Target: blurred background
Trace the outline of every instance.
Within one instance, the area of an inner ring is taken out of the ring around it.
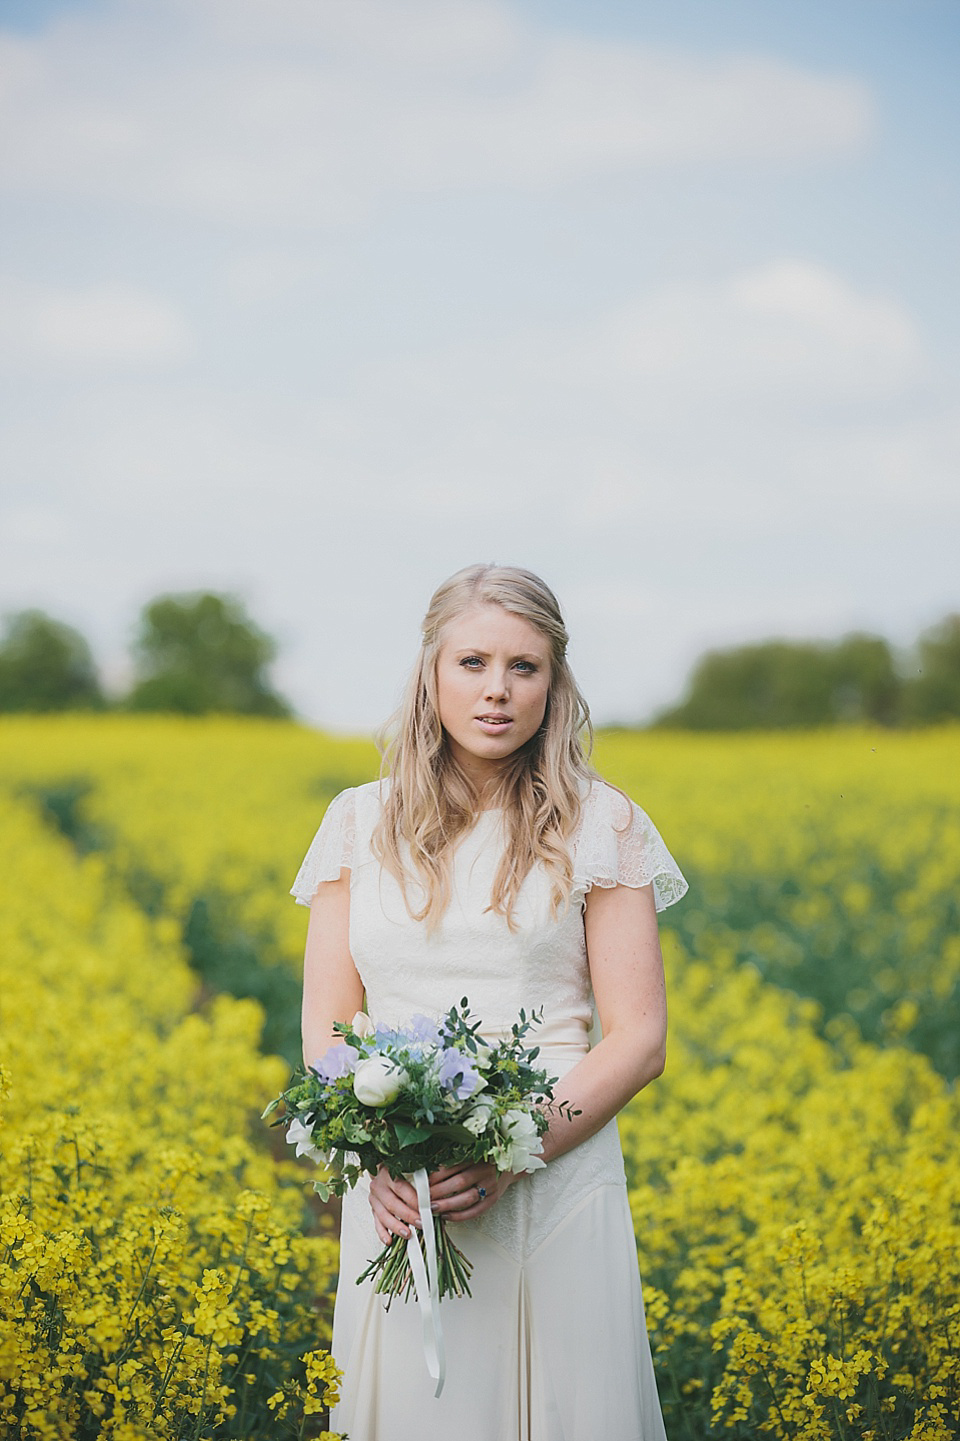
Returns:
[[[394,705],[430,592],[450,571],[478,559],[529,565],[552,584],[568,612],[576,671],[600,722],[641,723],[678,701],[698,655],[769,638],[836,640],[853,630],[887,638],[900,674],[921,668],[907,646],[960,605],[958,580],[960,337],[957,66],[960,14],[953,0],[675,0],[669,5],[580,0],[5,0],[0,3],[0,365],[5,419],[0,490],[0,612],[42,611],[86,637],[108,696],[146,683],[142,607],[165,592],[231,595],[277,647],[249,660],[301,717],[335,730],[370,730]]]

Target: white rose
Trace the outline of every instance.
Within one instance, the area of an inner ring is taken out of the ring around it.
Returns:
[[[485,1131],[494,1112],[494,1108],[489,1102],[481,1101],[471,1111],[467,1116],[463,1118],[462,1125],[475,1136],[480,1136]]]
[[[318,1164],[326,1160],[326,1154],[313,1142],[313,1131],[297,1119],[293,1119],[287,1127],[286,1142],[296,1146],[296,1157],[307,1155]]]
[[[373,1055],[359,1062],[353,1076],[353,1089],[358,1100],[366,1106],[383,1106],[394,1100],[398,1093],[410,1081],[406,1071],[383,1055]]]
[[[354,1016],[351,1022],[351,1027],[354,1033],[360,1038],[365,1038],[371,1036],[374,1032],[374,1026],[368,1015],[362,1011],[358,1011]]]
[[[545,1162],[539,1157],[542,1150],[542,1139],[539,1135],[533,1118],[528,1112],[514,1109],[506,1112],[501,1122],[501,1131],[505,1139],[503,1150],[505,1164],[501,1164],[498,1156],[499,1168],[516,1172],[531,1171],[545,1167]]]

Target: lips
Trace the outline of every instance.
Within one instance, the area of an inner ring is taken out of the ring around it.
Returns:
[[[513,717],[494,714],[475,716],[475,722],[478,727],[487,737],[502,736],[513,726]]]

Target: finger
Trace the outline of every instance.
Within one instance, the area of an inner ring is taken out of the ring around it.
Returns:
[[[385,1206],[391,1213],[410,1224],[420,1224],[419,1217],[419,1206],[415,1196],[411,1205],[396,1193],[392,1192],[382,1199]]]
[[[431,1203],[454,1196],[464,1190],[466,1184],[457,1177],[452,1177],[430,1186],[430,1197]]]
[[[455,1224],[477,1218],[489,1208],[490,1200],[485,1200],[482,1204],[464,1210],[452,1211],[444,1213],[444,1219],[446,1223]]]
[[[495,1183],[496,1174],[493,1168],[488,1165],[477,1165],[463,1170],[431,1186],[431,1201],[444,1199],[467,1190],[472,1186],[482,1186],[489,1191]]]
[[[384,1224],[390,1225],[394,1233],[408,1235],[410,1226],[421,1228],[421,1223],[418,1208],[407,1207],[381,1179],[377,1178],[371,1183],[369,1195],[371,1207]],[[403,1226],[402,1230],[396,1229]]]
[[[380,1201],[372,1198],[371,1205],[373,1210],[375,1225],[378,1229],[382,1227],[388,1234],[386,1238],[388,1240],[396,1234],[406,1239],[410,1234],[410,1226],[398,1217],[394,1216]]]
[[[403,1178],[393,1178],[388,1175],[387,1180],[390,1188],[400,1203],[415,1210],[419,1204],[415,1187]]]
[[[491,1205],[495,1195],[478,1185],[474,1185],[465,1190],[439,1200],[430,1207],[437,1214],[452,1217],[463,1218],[467,1212],[479,1212],[487,1208],[488,1201]],[[480,1195],[483,1188],[484,1194]]]
[[[469,1161],[465,1161],[454,1166],[443,1166],[431,1173],[429,1178],[431,1183],[436,1179],[445,1179],[460,1174],[474,1164]]]
[[[498,1197],[494,1194],[489,1194],[485,1197],[478,1200],[474,1191],[468,1199],[469,1203],[466,1207],[442,1212],[445,1220],[451,1223],[475,1219],[491,1208]]]
[[[402,1190],[397,1188],[387,1179],[378,1178],[371,1184],[370,1193],[386,1211],[410,1224],[419,1224],[419,1209],[416,1194],[411,1188],[405,1186]]]

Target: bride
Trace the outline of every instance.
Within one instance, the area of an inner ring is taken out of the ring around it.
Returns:
[[[542,579],[519,568],[479,565],[460,571],[437,589],[423,622],[422,644],[398,717],[383,780],[345,791],[331,803],[292,890],[311,911],[305,955],[303,1006],[304,1058],[312,1064],[337,1038],[331,1027],[364,1007],[375,1023],[402,1027],[416,1012],[440,1016],[466,996],[487,1040],[498,1040],[524,1010],[543,1009],[539,1064],[559,1078],[555,1108],[543,1142],[544,1169],[518,1175],[475,1163],[435,1172],[430,1179],[431,1209],[456,1227],[456,1239],[473,1263],[472,1298],[449,1298],[441,1304],[448,1378],[438,1399],[425,1369],[417,1307],[395,1301],[388,1310],[369,1282],[354,1283],[380,1245],[420,1224],[414,1187],[383,1168],[344,1199],[332,1352],[344,1372],[341,1401],[330,1424],[360,1441],[662,1441],[664,1433],[644,1318],[636,1251],[615,1114],[665,1066],[666,1008],[656,912],[682,896],[687,884],[644,811],[593,772],[581,741],[589,716],[566,659],[567,634],[558,603]]]

